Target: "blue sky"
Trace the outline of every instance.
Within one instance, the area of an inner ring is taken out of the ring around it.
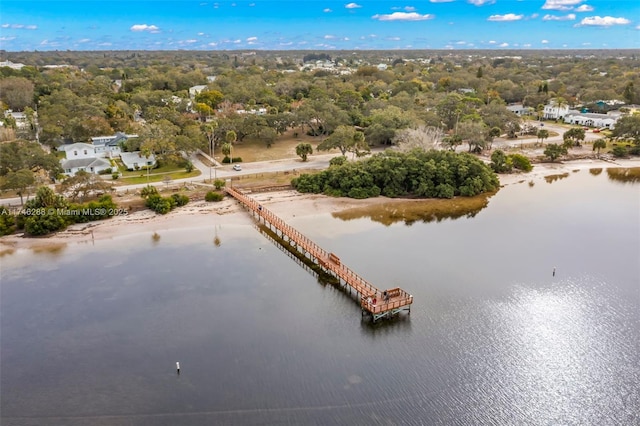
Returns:
[[[363,49],[640,49],[640,0],[465,0],[375,1],[283,0],[213,1],[125,0],[104,1],[94,0],[70,1],[62,0],[35,1],[27,0],[1,0],[0,5],[0,48],[8,51],[81,50],[232,50],[242,49],[303,50]]]

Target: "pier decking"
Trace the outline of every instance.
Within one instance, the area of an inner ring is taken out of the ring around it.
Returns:
[[[340,284],[354,290],[360,297],[360,304],[363,315],[369,315],[374,322],[382,318],[387,318],[395,315],[403,311],[410,313],[410,308],[414,297],[400,288],[395,288],[380,290],[358,275],[340,261],[338,256],[323,249],[250,197],[233,188],[225,188],[226,192],[244,205],[254,215],[261,219],[277,233],[279,232],[282,239],[287,241],[298,251],[325,271],[339,279]]]

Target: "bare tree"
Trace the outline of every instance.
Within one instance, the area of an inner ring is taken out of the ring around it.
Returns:
[[[410,128],[398,130],[392,141],[403,151],[409,151],[417,148],[427,151],[433,149],[442,149],[442,142],[444,137],[444,133],[440,128],[428,126],[419,126],[414,129]]]

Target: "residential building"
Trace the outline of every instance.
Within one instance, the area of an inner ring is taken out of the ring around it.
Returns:
[[[151,154],[147,157],[141,155],[140,151],[136,151],[134,152],[121,152],[120,157],[122,162],[128,170],[138,170],[144,168],[150,167],[154,167],[157,163],[155,156]]]
[[[607,114],[593,113],[584,113],[574,110],[570,110],[564,117],[564,123],[573,124],[589,127],[614,129],[615,124],[622,114],[618,111],[613,111]]]
[[[109,136],[100,136],[91,138],[92,143],[95,148],[96,156],[101,157],[106,157],[111,158],[120,156],[121,152],[121,145],[129,139],[139,137],[135,134],[126,134],[118,131],[115,135]]]
[[[562,119],[569,111],[569,105],[559,105],[554,102],[552,102],[544,106],[543,114],[543,118],[550,120]]]
[[[529,115],[533,114],[534,109],[530,107],[526,107],[522,104],[514,104],[506,106],[506,109],[514,113],[519,116],[522,116]]]

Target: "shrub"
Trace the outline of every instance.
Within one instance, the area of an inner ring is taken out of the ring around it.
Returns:
[[[208,191],[205,196],[205,200],[208,202],[217,202],[221,201],[224,197],[223,193],[212,191]]]
[[[334,157],[330,159],[330,163],[329,161],[330,166],[340,166],[346,163],[347,162],[347,158],[344,156],[337,156],[339,157]]]
[[[225,181],[221,179],[218,179],[214,180],[214,185],[217,190],[219,190],[225,186]]]
[[[104,175],[111,174],[112,172],[112,168],[109,168],[102,170],[97,173],[100,175]]]
[[[617,145],[612,149],[611,153],[616,157],[623,157],[627,156],[628,153],[626,148],[622,146],[618,145]]]
[[[175,201],[170,197],[165,198],[160,196],[159,194],[153,194],[148,197],[145,204],[148,208],[160,214],[166,214],[170,211],[175,207]]]
[[[8,235],[14,232],[15,228],[15,218],[13,214],[4,206],[0,206],[0,236]]]
[[[233,157],[232,159],[227,156],[225,156],[222,161],[223,164],[228,164],[232,162],[235,163],[239,163],[243,161],[241,157]]]
[[[527,172],[531,171],[533,168],[529,159],[523,155],[518,153],[509,155],[509,159],[510,159],[512,163],[514,168]]]
[[[193,163],[191,161],[187,161],[184,167],[186,172],[189,173],[193,171],[194,167]]]
[[[113,174],[112,172],[112,178],[113,180],[117,180],[119,178],[120,174],[118,172],[114,172]]]
[[[175,201],[176,202],[176,206],[180,207],[186,205],[189,201],[189,197],[185,195],[179,194],[176,193],[171,196]]]
[[[142,189],[141,192],[141,197],[147,199],[151,196],[156,195],[158,195],[158,190],[154,186],[148,185]]]

